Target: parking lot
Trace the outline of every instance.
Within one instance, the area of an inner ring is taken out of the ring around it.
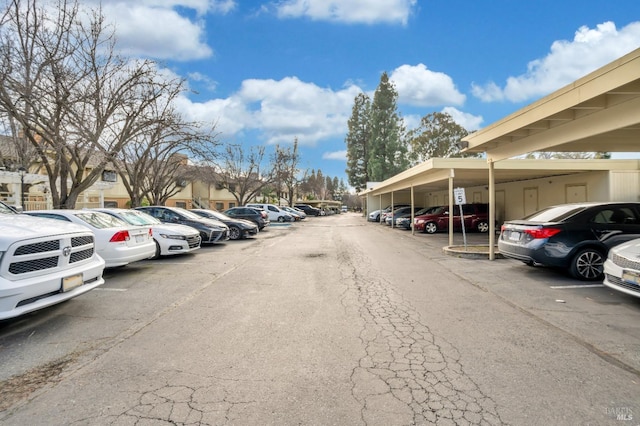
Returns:
[[[254,238],[205,247],[191,255],[142,262],[105,273],[105,286],[61,305],[0,325],[2,424],[308,424],[532,424],[637,424],[640,375],[640,301],[597,284],[585,284],[553,271],[508,260],[465,259],[444,254],[442,248],[448,244],[448,234],[416,234],[369,222],[355,213],[307,219],[304,223],[272,227]],[[488,241],[486,234],[467,234],[469,245]],[[454,244],[462,244],[462,234],[456,234]]]

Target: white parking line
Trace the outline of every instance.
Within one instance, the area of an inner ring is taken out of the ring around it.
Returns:
[[[604,284],[592,284],[586,285],[578,285],[558,286],[550,286],[551,289],[564,289],[583,288],[603,287],[604,287]]]
[[[93,291],[109,291],[120,292],[124,292],[128,290],[126,289],[110,288],[106,288],[99,287],[95,288],[94,287]]]

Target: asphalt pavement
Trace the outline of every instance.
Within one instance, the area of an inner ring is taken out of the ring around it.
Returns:
[[[613,292],[596,284],[587,285],[545,268],[533,268],[508,260],[464,259],[443,253],[449,236],[416,234],[369,222],[356,213],[346,213],[270,229],[251,239],[203,249],[190,257],[150,261],[108,273],[105,287],[62,305],[0,328],[0,362],[15,375],[3,378],[0,387],[14,386],[41,364],[64,360],[54,374],[41,377],[0,413],[2,425],[163,425],[451,425],[455,424],[502,425],[636,425],[640,418],[640,300]],[[468,234],[470,244],[488,240],[486,234]]]

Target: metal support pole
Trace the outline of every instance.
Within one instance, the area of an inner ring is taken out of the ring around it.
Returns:
[[[489,171],[489,239],[489,260],[495,260],[495,239],[496,235],[495,228],[495,187],[494,164],[492,159],[488,159]]]

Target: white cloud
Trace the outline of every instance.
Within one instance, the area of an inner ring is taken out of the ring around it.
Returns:
[[[320,21],[331,21],[349,23],[363,23],[367,24],[386,23],[406,25],[417,0],[387,0],[383,1],[377,0],[284,0],[272,4],[280,18],[295,18],[304,17]]]
[[[546,57],[529,62],[526,73],[522,75],[508,78],[504,87],[500,88],[496,83],[490,82],[484,85],[472,84],[472,93],[480,99],[487,102],[507,100],[514,102],[519,102],[528,100],[548,94],[610,62],[640,46],[640,22],[634,22],[619,30],[613,22],[605,22],[592,29],[585,26],[578,29],[572,41],[562,40],[554,42]]]
[[[202,83],[206,89],[210,91],[214,91],[217,86],[217,82],[213,80],[209,77],[199,72],[192,72],[188,73],[188,77],[189,81],[197,82],[198,83]]]
[[[115,25],[118,47],[127,55],[183,61],[210,57],[214,52],[207,44],[203,17],[208,14],[228,14],[238,6],[236,0],[138,0],[134,2],[119,0],[84,0],[81,5],[94,9],[100,6],[107,20]],[[186,9],[195,12],[196,18],[192,20],[178,11]]]
[[[461,111],[454,107],[446,107],[441,110],[442,113],[447,113],[452,117],[454,121],[468,131],[478,130],[481,126],[484,120],[482,116],[477,116]],[[421,116],[413,114],[414,115],[407,115],[403,117],[404,123],[408,130],[418,128],[421,124]]]
[[[398,92],[398,102],[416,106],[453,105],[459,105],[463,104],[465,100],[465,96],[457,90],[453,81],[449,76],[443,73],[431,71],[423,64],[413,65],[403,65],[395,69],[389,77],[393,81]]]
[[[321,140],[344,136],[347,130],[347,124],[355,96],[362,91],[357,86],[349,85],[337,91],[301,81],[294,77],[288,77],[278,81],[250,79],[243,82],[239,91],[225,99],[217,99],[202,103],[193,103],[186,98],[182,98],[179,107],[190,120],[217,122],[216,130],[223,133],[223,137],[230,137],[254,130],[258,131],[268,144],[285,143],[292,143],[296,137],[301,145],[314,145]]]
[[[118,44],[126,54],[137,56],[144,56],[163,59],[184,60],[198,59],[211,56],[213,52],[209,46],[204,42],[205,36],[204,28],[200,23],[196,23],[170,9],[154,8],[128,4],[126,8],[118,5],[104,5],[104,12],[107,17],[115,22]]]
[[[347,151],[345,150],[340,150],[342,151],[326,152],[322,155],[323,160],[324,159],[330,160],[345,161],[346,163],[347,157]]]
[[[481,125],[484,121],[482,116],[476,116],[459,110],[453,107],[446,107],[441,111],[450,115],[454,120],[458,124],[468,131],[474,131],[480,129]]]
[[[134,5],[146,8],[156,8],[169,10],[177,7],[195,10],[198,15],[204,15],[208,13],[215,13],[226,14],[237,8],[237,2],[234,0],[137,0],[134,2],[119,0],[84,0],[84,3],[92,3],[97,4],[101,3],[104,6],[111,5],[120,8],[126,8]]]

